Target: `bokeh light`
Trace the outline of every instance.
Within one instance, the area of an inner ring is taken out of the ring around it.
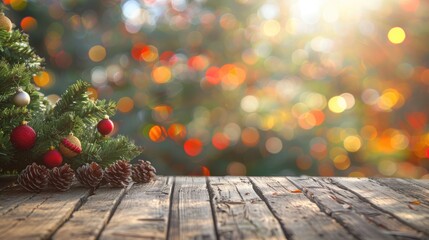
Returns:
[[[154,142],[161,142],[165,140],[167,136],[167,133],[164,127],[157,125],[155,125],[151,127],[149,131],[149,138]]]
[[[23,31],[27,32],[35,30],[37,27],[37,20],[34,18],[30,16],[26,17],[21,20],[21,27],[23,30]]]
[[[121,113],[126,113],[131,111],[134,107],[134,101],[129,97],[121,97],[117,103],[117,107],[118,111],[123,112]]]
[[[172,74],[169,68],[165,66],[159,66],[161,67],[154,68],[152,72],[152,75],[153,81],[159,84],[163,84],[168,82],[171,80],[172,76]]]
[[[191,138],[192,139],[188,139],[184,144],[184,150],[189,156],[194,157],[198,155],[202,152],[203,144],[199,139],[195,139]]]
[[[46,98],[54,104],[60,97],[53,92],[62,92],[66,86],[78,78],[86,79],[93,85],[87,91],[93,99],[117,99],[117,133],[127,135],[146,148],[141,157],[151,160],[156,167],[167,174],[225,175],[306,175],[367,177],[374,176],[429,178],[429,132],[428,93],[429,81],[427,16],[429,12],[429,2],[420,0],[332,1],[265,0],[261,1],[157,1],[153,0],[93,1],[62,1],[53,3],[45,1],[8,0],[3,2],[12,9],[7,13],[21,29],[29,34],[31,43],[46,60],[46,70],[32,77],[34,84],[47,91]]]
[[[106,55],[106,50],[103,46],[99,45],[96,45],[96,46],[91,47],[88,53],[89,58],[94,62],[99,62],[105,59]]]
[[[43,71],[38,74],[39,75],[34,75],[33,78],[34,82],[36,85],[36,86],[44,88],[50,87],[54,82],[52,78],[51,74],[45,71]]]
[[[393,27],[395,28],[391,28],[388,33],[388,38],[390,42],[394,44],[398,44],[402,43],[405,39],[406,38],[406,34],[404,30],[400,27]]]
[[[176,141],[178,141],[183,140],[186,136],[186,127],[182,124],[177,123],[170,125],[170,127],[168,129],[168,134],[170,138]]]

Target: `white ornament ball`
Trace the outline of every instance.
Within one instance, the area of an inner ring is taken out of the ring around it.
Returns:
[[[30,102],[30,97],[28,93],[24,91],[18,91],[15,95],[13,99],[13,101],[16,106],[22,107],[27,106]]]

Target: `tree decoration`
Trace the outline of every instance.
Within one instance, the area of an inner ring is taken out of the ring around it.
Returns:
[[[101,135],[102,134],[104,136],[109,134],[113,131],[114,127],[114,123],[108,118],[110,117],[106,115],[97,125],[97,129]]]
[[[59,149],[62,154],[66,157],[71,158],[76,156],[81,153],[82,149],[80,140],[71,133],[67,136],[67,137],[62,139],[60,144],[59,145]]]
[[[17,181],[22,187],[28,191],[33,192],[39,192],[45,188],[47,188],[46,187],[48,183],[48,171],[45,166],[41,165],[37,165],[36,163],[32,163],[32,164],[27,166],[20,174],[18,177]]]
[[[91,131],[105,115],[114,116],[116,109],[116,103],[112,101],[90,99],[88,89],[91,85],[85,81],[79,80],[68,87],[56,104],[50,103],[33,83],[33,77],[39,75],[42,70],[43,59],[36,55],[29,43],[29,37],[18,29],[14,29],[9,33],[0,29],[0,142],[0,173],[19,172],[33,162],[43,161],[49,167],[60,166],[62,154],[64,157],[63,162],[68,163],[73,170],[94,160],[104,168],[118,159],[132,159],[142,152],[131,140],[124,136],[118,136],[110,138],[101,138],[97,131]],[[11,27],[8,19],[3,14],[0,18],[0,26],[5,26],[8,31]],[[46,152],[49,145],[59,143],[58,150]],[[24,124],[20,125],[21,119],[25,119],[31,123],[31,127]],[[17,86],[26,91],[17,93]],[[100,128],[107,132],[106,127],[101,127],[106,124],[100,124]],[[74,132],[74,137],[67,136],[70,132]],[[5,7],[0,2],[0,8]],[[29,104],[27,94],[30,98]]]
[[[51,146],[49,151],[44,154],[43,157],[43,162],[47,167],[51,168],[60,166],[62,164],[63,158],[61,154],[58,150],[55,149],[55,147]]]
[[[76,177],[81,184],[86,187],[91,188],[95,188],[99,186],[103,178],[104,173],[102,168],[97,163],[93,162],[89,164],[88,163],[80,167],[76,170]]]
[[[156,170],[152,165],[150,161],[139,160],[137,164],[133,164],[132,169],[132,177],[133,181],[140,183],[147,183],[156,178]]]
[[[29,126],[28,126],[26,121],[23,121],[21,125],[14,128],[11,133],[10,137],[10,141],[15,148],[19,150],[28,150],[32,148],[35,145],[36,141],[37,135],[33,128]]]
[[[57,190],[61,191],[65,191],[69,190],[73,183],[75,175],[73,170],[70,166],[69,164],[64,164],[63,166],[59,167],[55,167],[51,170],[48,173],[48,175],[49,183],[54,186]]]
[[[105,178],[111,187],[124,187],[129,185],[131,181],[131,166],[129,162],[125,160],[119,160],[109,166],[105,169]]]
[[[12,24],[11,20],[7,17],[5,16],[3,12],[0,12],[0,30],[6,30],[7,32],[11,32],[12,28]]]
[[[29,94],[20,88],[21,89],[18,89],[16,94],[14,95],[13,100],[14,104],[19,107],[22,107],[27,106],[30,102],[31,101],[30,96]]]

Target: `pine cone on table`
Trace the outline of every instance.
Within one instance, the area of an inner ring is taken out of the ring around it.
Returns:
[[[133,164],[132,169],[132,177],[133,181],[140,183],[147,183],[156,178],[156,169],[152,166],[150,161],[139,160],[137,164]]]
[[[131,181],[131,166],[129,162],[125,160],[119,160],[109,166],[105,169],[105,178],[110,185],[110,186],[115,187],[124,187],[129,185]]]
[[[103,169],[97,163],[93,162],[90,164],[86,163],[88,164],[83,165],[76,170],[76,177],[81,184],[86,187],[91,188],[96,188],[101,182],[103,178],[104,172],[103,174]]]
[[[69,190],[73,183],[75,174],[74,173],[73,169],[67,164],[64,165],[60,167],[54,167],[48,174],[49,181],[57,190],[61,191],[65,191]]]
[[[36,165],[38,164],[34,163],[30,165],[29,165],[22,171],[18,177],[17,182],[25,189],[30,192],[39,192],[45,188],[47,188],[46,187],[48,183],[48,170],[45,166],[41,165]]]

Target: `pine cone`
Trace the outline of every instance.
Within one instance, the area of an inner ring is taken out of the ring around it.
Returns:
[[[99,185],[103,178],[104,173],[102,169],[97,163],[93,162],[90,164],[86,163],[88,164],[83,165],[76,170],[76,177],[80,183],[86,187],[91,188],[95,188]]]
[[[129,162],[124,160],[118,160],[105,169],[105,177],[107,181],[111,186],[116,187],[124,187],[129,185],[131,181],[131,166]]]
[[[57,190],[62,191],[68,191],[73,183],[74,177],[75,175],[73,169],[67,164],[66,164],[60,167],[55,167],[48,173],[49,181]]]
[[[30,192],[39,192],[47,186],[48,182],[48,171],[45,166],[42,165],[38,165],[35,163],[32,164],[27,166],[19,175],[17,180],[20,185],[25,189]]]
[[[136,182],[143,183],[147,183],[156,178],[156,169],[152,166],[150,161],[139,160],[138,163],[133,165],[132,168],[132,179]]]

